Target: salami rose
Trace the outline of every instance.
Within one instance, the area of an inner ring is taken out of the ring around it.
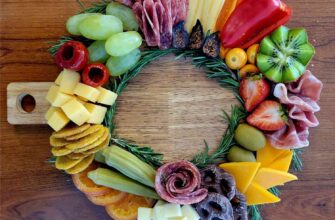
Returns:
[[[201,175],[199,171],[196,166],[191,163],[187,161],[180,161],[176,162],[168,163],[160,167],[157,171],[155,182],[155,188],[160,197],[165,200],[171,203],[186,204],[192,204],[197,203],[201,201],[206,197],[208,193],[207,189],[201,187]]]

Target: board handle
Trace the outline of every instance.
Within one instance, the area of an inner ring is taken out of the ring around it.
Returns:
[[[13,125],[17,125],[32,124],[30,125],[46,124],[47,122],[44,116],[50,106],[50,105],[45,98],[49,88],[53,83],[51,82],[17,82],[8,84],[7,89],[7,122]]]

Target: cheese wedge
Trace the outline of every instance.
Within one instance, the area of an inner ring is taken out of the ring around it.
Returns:
[[[73,98],[61,107],[64,112],[68,118],[79,126],[83,124],[90,119],[90,112],[85,108],[83,104],[80,103],[77,99]]]
[[[80,81],[80,74],[74,71],[66,69],[65,69],[59,74],[63,75],[61,76],[60,85],[60,91],[64,93],[73,95],[76,86]]]
[[[65,127],[70,121],[70,119],[64,114],[62,110],[58,108],[50,114],[49,119],[47,121],[48,125],[54,129],[56,131],[58,131]]]
[[[49,89],[46,97],[47,101],[53,106],[56,107],[60,107],[68,101],[74,97],[75,96],[73,96],[63,93],[60,91],[60,87],[56,85],[52,85]]]
[[[268,189],[274,187],[274,186],[283,185],[288,182],[293,181],[298,179],[295,175],[285,172],[269,168],[260,168],[253,181],[266,189]]]
[[[280,201],[280,198],[279,198],[268,191],[265,188],[254,182],[252,182],[249,187],[245,194],[247,201],[247,205],[256,205],[272,203],[276,203]]]
[[[88,119],[87,123],[94,124],[101,124],[103,122],[105,115],[107,111],[107,108],[102,106],[97,105],[89,103],[85,103],[84,105],[87,110],[89,111],[90,115],[89,119]]]
[[[102,87],[98,87],[97,89],[99,90],[100,94],[97,100],[97,102],[102,104],[109,105],[110,105],[110,106],[114,104],[117,98],[117,94],[113,92]]]
[[[288,153],[283,154],[273,162],[266,167],[281,171],[285,172],[289,172],[288,171],[290,167],[290,163],[291,165],[293,155],[293,151],[286,152]]]
[[[271,146],[271,145],[267,140],[265,147],[257,151],[257,162],[259,162],[261,163],[261,167],[267,167],[271,164],[278,158],[285,154],[286,155],[290,153],[290,150],[285,150],[277,149]]]
[[[256,162],[234,162],[230,163],[224,163],[219,166],[219,167],[223,169],[229,173],[234,176],[236,183],[237,188],[240,192],[245,193],[253,180],[261,164]]]
[[[96,102],[100,94],[99,90],[95,88],[82,83],[78,83],[75,88],[74,90],[74,94],[82,98],[84,99],[82,100],[88,100],[92,102]]]

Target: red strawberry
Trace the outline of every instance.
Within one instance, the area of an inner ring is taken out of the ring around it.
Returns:
[[[282,128],[286,125],[287,119],[287,117],[284,112],[282,105],[279,102],[267,100],[263,102],[254,110],[252,114],[247,117],[247,122],[251,125],[265,131],[274,131],[278,130]]]
[[[270,86],[268,82],[261,76],[259,74],[255,76],[243,78],[240,84],[240,94],[245,103],[244,104],[245,108],[247,112],[251,112],[254,108],[268,97],[270,93]]]

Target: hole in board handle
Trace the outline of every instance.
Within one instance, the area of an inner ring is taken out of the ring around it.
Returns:
[[[20,94],[17,98],[17,107],[20,112],[27,113],[32,113],[34,110],[36,106],[36,101],[34,97],[32,95],[28,94]]]

